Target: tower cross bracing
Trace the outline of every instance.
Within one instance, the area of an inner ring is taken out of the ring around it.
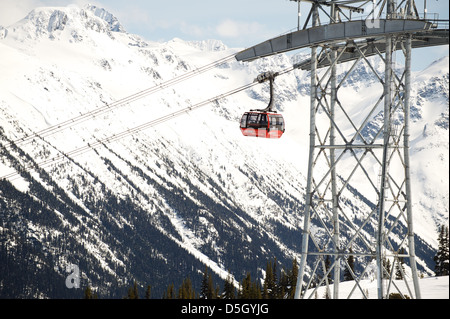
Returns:
[[[367,291],[361,286],[361,281],[376,268],[377,297],[384,300],[394,293],[404,298],[421,298],[416,262],[411,193],[409,145],[411,78],[411,52],[413,48],[448,44],[448,20],[444,28],[439,28],[443,21],[422,19],[414,0],[345,1],[341,0],[290,0],[310,3],[310,10],[303,27],[294,32],[269,40],[238,53],[235,57],[241,61],[249,61],[274,54],[307,47],[311,48],[311,58],[296,64],[296,68],[310,70],[310,110],[309,154],[301,256],[295,298],[313,298],[319,287],[324,287],[329,298],[351,298],[355,291],[368,299]],[[345,82],[360,64],[364,64],[379,88],[379,94],[370,105],[362,105],[358,115],[350,114],[348,105],[341,101],[340,93]],[[358,215],[354,214],[346,199],[364,185],[366,198],[360,201]],[[354,287],[345,295],[339,289],[344,273],[354,281]],[[406,62],[402,71],[395,67],[395,59],[400,57]],[[349,62],[344,72],[337,75],[337,65],[344,62]],[[349,262],[351,258],[363,267],[356,272]]]

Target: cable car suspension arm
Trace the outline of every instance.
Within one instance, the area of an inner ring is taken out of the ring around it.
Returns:
[[[279,75],[279,73],[278,72],[274,72],[268,71],[270,72],[266,72],[259,74],[255,80],[255,82],[262,83],[266,81],[270,81],[270,98],[268,106],[264,109],[256,109],[250,111],[267,112],[272,112],[276,113],[277,112],[274,108],[274,83],[275,77]]]

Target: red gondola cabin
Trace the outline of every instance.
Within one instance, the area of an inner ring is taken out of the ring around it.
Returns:
[[[280,114],[265,112],[257,112],[252,111],[244,113],[241,119],[240,126],[241,131],[244,136],[249,136],[265,138],[280,138],[285,130],[285,125],[283,116]]]

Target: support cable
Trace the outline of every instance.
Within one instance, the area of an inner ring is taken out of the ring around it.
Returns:
[[[200,108],[211,103],[248,89],[260,83],[257,77],[253,82],[193,105],[174,112],[122,132],[94,142],[68,152],[57,151],[61,153],[36,165],[42,167],[57,163],[61,161],[65,158],[69,159],[72,157],[80,155],[92,150],[101,145],[110,143],[162,123],[186,113]],[[155,92],[161,89],[175,84],[220,65],[232,59],[236,55],[231,55],[181,76],[173,79],[149,89],[137,93],[131,96],[115,102],[102,108],[102,112],[108,111],[114,107],[133,101]],[[43,138],[43,136],[48,136],[86,120],[99,114],[94,110],[67,121],[35,133],[27,137],[10,142],[9,146],[16,145],[32,139],[36,137],[55,148],[56,148]],[[274,76],[284,75],[298,68],[294,65],[281,71],[274,73]],[[13,172],[0,178],[10,180],[20,174],[20,172]],[[23,170],[28,171],[32,169],[35,165],[30,165]]]
[[[17,145],[30,142],[36,137],[40,137],[40,138],[51,135],[78,124],[93,118],[99,115],[110,111],[114,109],[142,98],[189,79],[203,73],[229,61],[235,58],[235,53],[199,68],[197,68],[180,76],[159,84],[126,97],[96,109],[87,112],[80,115],[44,129],[33,133],[30,135],[15,140],[5,147],[11,147],[11,143]]]
[[[107,144],[137,133],[177,117],[181,115],[200,108],[209,104],[250,88],[258,84],[255,80],[254,82],[240,87],[206,100],[158,118],[135,127],[102,139],[98,139],[95,143],[89,143],[86,145],[68,152],[59,151],[60,154],[37,164],[40,168],[63,161],[66,158],[71,158],[85,153],[102,145]],[[0,179],[5,179],[10,180],[20,174],[19,172],[15,172],[2,176]],[[30,165],[24,168],[24,171],[30,171],[35,165]]]

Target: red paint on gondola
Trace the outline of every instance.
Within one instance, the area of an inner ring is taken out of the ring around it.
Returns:
[[[258,137],[263,138],[273,138],[277,139],[281,137],[285,131],[285,124],[283,116],[281,114],[266,112],[259,112],[252,111],[244,113],[241,119],[240,126],[241,131],[244,136]]]

